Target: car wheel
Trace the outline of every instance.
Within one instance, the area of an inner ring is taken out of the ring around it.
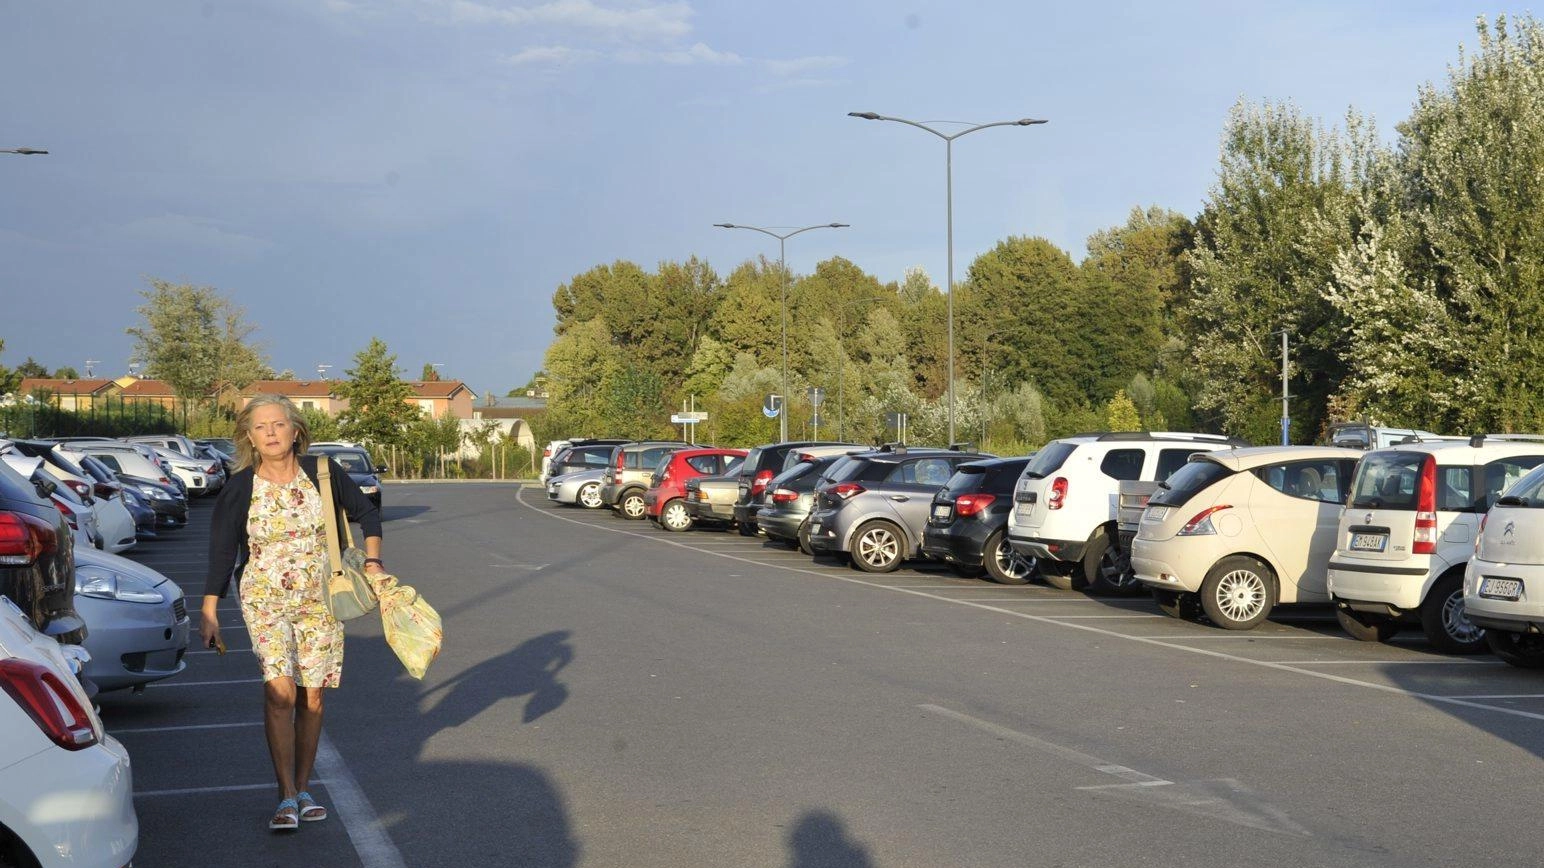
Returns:
[[[579,505],[587,509],[597,509],[604,505],[601,495],[599,483],[592,482],[582,486],[577,495],[577,501]]]
[[[1142,591],[1142,584],[1137,581],[1131,568],[1129,552],[1122,552],[1117,542],[1106,531],[1103,544],[1100,548],[1098,560],[1092,563],[1092,574],[1088,576],[1089,588],[1092,593],[1119,596],[1131,596]],[[1085,557],[1085,572],[1090,567],[1090,560]]]
[[[754,521],[743,521],[736,524],[739,535],[749,537],[753,537],[757,536],[757,528]]]
[[[988,576],[995,582],[1002,584],[1021,585],[1029,582],[1035,570],[1035,560],[1020,554],[1013,549],[1008,540],[1004,531],[1000,529],[988,537],[983,549],[983,560]]]
[[[1060,590],[1072,590],[1074,586],[1074,573],[1081,570],[1081,564],[1076,562],[1071,563],[1058,561],[1047,561],[1037,563],[1040,576],[1047,585]]]
[[[1336,607],[1337,620],[1344,631],[1353,638],[1360,641],[1375,642],[1387,642],[1398,632],[1399,624],[1391,617],[1359,612],[1345,608]]]
[[[624,494],[619,504],[623,517],[632,520],[638,520],[644,518],[646,514],[646,505],[643,494],[636,490],[632,490]]]
[[[1544,637],[1536,635],[1487,630],[1485,634],[1486,641],[1494,654],[1508,664],[1519,668],[1536,669],[1544,668]]]
[[[1433,585],[1420,609],[1420,617],[1422,628],[1431,644],[1444,653],[1463,654],[1476,653],[1485,649],[1484,629],[1477,626],[1466,617],[1464,609],[1461,576],[1455,573],[1441,578]]]
[[[660,513],[660,523],[666,530],[674,532],[682,532],[691,528],[693,522],[683,503],[680,499],[673,499],[665,504]]]
[[[1217,626],[1232,630],[1251,629],[1267,618],[1274,604],[1273,581],[1270,570],[1252,557],[1232,556],[1220,560],[1207,575],[1200,588],[1200,599],[1205,614]]]
[[[861,526],[854,535],[851,548],[852,562],[859,570],[872,573],[884,573],[894,571],[903,560],[904,537],[897,527],[889,522],[880,520],[869,522]]]
[[[1074,569],[1070,573],[1073,589],[1081,591],[1097,590],[1102,584],[1102,571],[1115,568],[1112,556],[1115,547],[1108,531],[1101,528],[1089,542],[1081,562],[1073,565]]]
[[[813,556],[814,552],[810,541],[809,530],[809,521],[807,517],[800,525],[797,534],[797,544],[798,550],[807,555]]]
[[[1192,593],[1172,591],[1154,588],[1151,593],[1157,606],[1164,614],[1177,619],[1193,621],[1198,620],[1201,614],[1201,608],[1196,595]]]

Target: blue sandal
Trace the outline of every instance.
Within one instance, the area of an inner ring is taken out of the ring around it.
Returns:
[[[327,808],[318,804],[309,792],[299,792],[296,798],[299,808],[299,819],[304,822],[313,822],[326,820],[329,814]]]
[[[268,825],[269,829],[275,831],[292,831],[298,829],[300,814],[299,804],[294,797],[281,800]]]

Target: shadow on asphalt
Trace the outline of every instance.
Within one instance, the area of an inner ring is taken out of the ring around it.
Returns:
[[[825,810],[814,810],[806,813],[788,834],[787,842],[790,852],[789,868],[872,868],[873,862],[866,846],[850,837],[844,824],[835,813]]]
[[[473,719],[495,703],[506,698],[529,696],[522,714],[522,723],[530,723],[561,706],[569,695],[566,687],[555,676],[575,658],[569,631],[559,630],[529,639],[510,651],[485,661],[419,694],[420,700],[428,699],[435,694],[446,691],[427,715],[441,722],[442,728],[458,726]]]
[[[432,511],[430,507],[421,505],[386,505],[381,508],[382,522],[410,518]]]

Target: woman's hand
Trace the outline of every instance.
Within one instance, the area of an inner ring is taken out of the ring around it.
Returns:
[[[214,647],[219,640],[220,632],[217,616],[217,608],[218,596],[206,595],[203,603],[200,622],[200,632],[203,648]]]

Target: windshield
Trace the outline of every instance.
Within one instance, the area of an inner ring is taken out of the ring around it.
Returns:
[[[373,467],[368,456],[361,452],[333,452],[329,456],[345,470],[351,473],[368,474],[373,472]]]
[[[1029,463],[1024,472],[1024,476],[1028,478],[1042,478],[1060,469],[1064,462],[1076,449],[1079,444],[1072,442],[1053,442],[1038,452],[1033,460]]]
[[[758,447],[751,449],[745,457],[741,466],[741,475],[749,477],[754,475],[755,469],[758,466],[762,452],[762,448]]]
[[[1539,466],[1516,481],[1496,503],[1496,505],[1532,508],[1544,508],[1544,466]]]
[[[1234,472],[1212,460],[1198,458],[1189,462],[1160,484],[1159,489],[1149,500],[1149,505],[1182,506],[1204,489],[1231,475]]]
[[[1354,509],[1390,509],[1415,510],[1422,464],[1427,456],[1419,452],[1394,451],[1369,454],[1361,460],[1355,475],[1351,505]]]

